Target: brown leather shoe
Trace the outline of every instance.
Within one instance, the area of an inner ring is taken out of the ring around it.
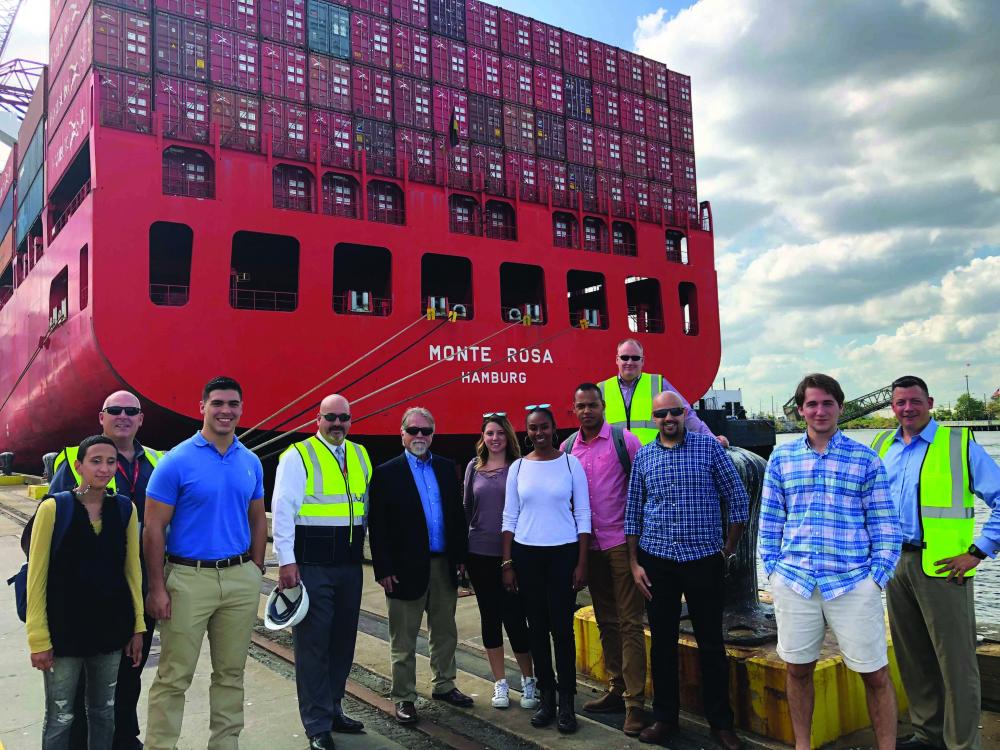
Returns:
[[[410,701],[400,701],[395,704],[395,718],[398,723],[403,724],[412,724],[417,722],[419,717],[416,711],[414,703]]]
[[[725,729],[712,729],[711,736],[726,750],[742,750],[744,743],[733,730]]]
[[[638,736],[648,723],[646,712],[639,706],[626,708],[626,715],[623,727],[623,731],[627,736],[634,737]]]
[[[663,721],[654,721],[654,723],[641,731],[638,736],[639,741],[643,743],[654,744],[666,746],[668,740],[675,736],[678,731],[677,725]]]
[[[584,703],[582,707],[583,711],[594,713],[603,713],[620,712],[625,710],[625,705],[624,700],[621,694],[608,692],[598,698]]]

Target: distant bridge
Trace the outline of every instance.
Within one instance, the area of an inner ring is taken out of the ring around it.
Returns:
[[[852,400],[846,401],[841,415],[838,420],[839,425],[891,406],[892,386],[886,386]],[[783,409],[785,415],[789,420],[796,421],[800,419],[795,401],[794,396],[784,404]]]

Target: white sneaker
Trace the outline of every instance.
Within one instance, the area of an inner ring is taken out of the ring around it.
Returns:
[[[538,695],[537,680],[535,677],[522,677],[522,696],[520,700],[521,707],[527,709],[534,709],[538,707],[540,703]]]
[[[509,696],[509,687],[506,679],[502,679],[494,682],[494,693],[491,702],[494,708],[504,709],[509,707],[510,703]]]

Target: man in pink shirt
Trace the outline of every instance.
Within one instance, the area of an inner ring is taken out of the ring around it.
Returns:
[[[606,694],[585,704],[582,710],[592,712],[626,712],[623,730],[627,736],[637,736],[645,726],[644,691],[646,680],[646,653],[643,626],[644,600],[631,573],[624,531],[624,521],[631,462],[641,446],[640,440],[629,431],[610,425],[605,419],[605,405],[599,387],[592,383],[583,383],[574,392],[574,409],[581,429],[568,438],[561,447],[581,462],[588,480],[591,500],[592,532],[588,563],[588,581],[603,649],[605,669],[609,676],[610,687]]]

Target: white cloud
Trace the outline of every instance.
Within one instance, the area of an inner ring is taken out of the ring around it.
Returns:
[[[990,0],[899,0],[895,2],[785,3],[760,0],[702,0],[671,17],[662,9],[637,20],[635,49],[692,76],[700,199],[713,200],[723,336],[722,376],[743,386],[749,406],[786,398],[803,372],[819,368],[842,378],[848,394],[862,395],[908,370],[925,376],[944,401],[963,390],[967,361],[972,390],[991,392],[1000,384],[1000,132],[1000,49],[992,32],[1000,23],[1000,5]]]

